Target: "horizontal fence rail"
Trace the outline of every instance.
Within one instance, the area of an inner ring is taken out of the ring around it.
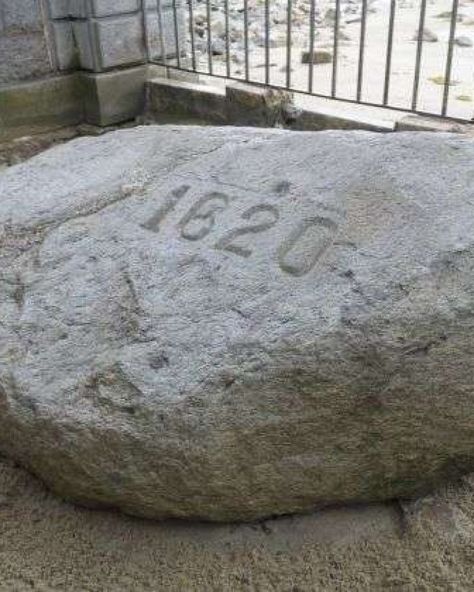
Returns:
[[[180,0],[157,0],[157,33],[159,40],[149,61],[183,70],[233,80],[248,82],[315,96],[421,114],[471,121],[474,114],[474,3],[469,5],[472,15],[460,14],[458,0],[319,0]]]

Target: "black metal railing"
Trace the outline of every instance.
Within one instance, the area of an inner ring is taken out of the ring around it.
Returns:
[[[149,57],[152,62],[191,72],[263,85],[274,88],[343,101],[462,120],[472,120],[474,109],[474,51],[467,43],[459,44],[456,36],[459,23],[459,0],[452,0],[448,10],[437,15],[432,11],[446,5],[446,1],[415,0],[416,7],[401,0],[380,0],[374,9],[374,0],[314,0],[185,0],[156,0],[158,29],[156,48]],[[432,33],[426,26],[435,23],[437,34]],[[452,88],[458,88],[454,98]]]

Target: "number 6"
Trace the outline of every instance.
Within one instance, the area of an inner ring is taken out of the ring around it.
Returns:
[[[199,199],[189,211],[182,219],[178,225],[181,231],[181,236],[187,240],[196,241],[200,240],[209,234],[215,225],[215,213],[225,209],[228,205],[229,199],[227,195],[217,192],[213,192]],[[198,229],[193,230],[188,228],[195,221],[203,221],[202,226]],[[204,207],[209,203],[209,207]]]

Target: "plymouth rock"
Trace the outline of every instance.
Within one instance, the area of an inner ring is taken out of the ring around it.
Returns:
[[[311,510],[325,505],[412,497],[474,469],[474,140],[462,136],[425,133],[375,134],[360,132],[299,133],[279,130],[151,126],[70,141],[0,174],[0,452],[28,468],[62,497],[90,506],[114,507],[131,514],[153,518],[171,517],[225,521],[247,520]]]

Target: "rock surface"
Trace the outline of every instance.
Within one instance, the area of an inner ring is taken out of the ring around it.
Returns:
[[[300,511],[333,503],[370,501],[415,495],[474,468],[474,292],[473,141],[454,135],[414,134],[377,135],[359,132],[296,133],[273,130],[149,127],[73,141],[10,169],[0,175],[1,283],[0,450],[39,475],[58,494],[84,504],[111,506],[142,516],[242,520]]]

